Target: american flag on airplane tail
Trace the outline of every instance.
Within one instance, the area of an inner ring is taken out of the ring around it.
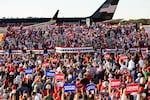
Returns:
[[[109,7],[100,9],[99,13],[100,12],[105,12],[110,13],[114,13],[117,7],[117,5],[109,5]]]

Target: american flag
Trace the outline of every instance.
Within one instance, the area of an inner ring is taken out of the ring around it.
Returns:
[[[66,33],[66,36],[69,38],[73,36],[73,32],[72,34],[70,31]]]
[[[109,5],[109,7],[107,8],[103,8],[99,11],[101,12],[114,13],[117,6],[118,5]]]

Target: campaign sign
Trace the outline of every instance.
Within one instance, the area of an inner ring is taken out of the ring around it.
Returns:
[[[32,74],[33,73],[33,69],[32,68],[28,68],[26,69],[25,70],[25,74]]]
[[[121,83],[119,79],[112,79],[110,82],[111,89],[112,88],[120,88]]]
[[[94,90],[95,90],[96,85],[94,84],[87,84],[86,87],[86,89],[90,92]]]
[[[55,63],[59,60],[56,58],[55,58],[51,60],[53,61],[51,62]]]
[[[46,67],[50,66],[50,63],[49,62],[45,62],[41,65],[44,67]]]
[[[55,79],[58,81],[63,81],[65,76],[64,74],[55,74]]]
[[[121,55],[120,54],[119,60],[121,60],[125,61],[129,58],[127,56]]]
[[[20,63],[20,61],[15,60],[12,62],[16,64]]]
[[[105,54],[104,57],[106,59],[110,58],[110,54]]]
[[[64,84],[64,92],[70,92],[75,93],[76,89],[76,85],[74,84],[68,83],[70,84]]]
[[[50,70],[46,70],[46,77],[50,78],[54,78],[55,74],[55,72]]]
[[[64,82],[57,82],[56,85],[58,87],[63,87],[64,86]]]
[[[134,93],[138,92],[139,86],[139,84],[137,83],[132,83],[128,85],[127,84],[126,91],[127,94]]]

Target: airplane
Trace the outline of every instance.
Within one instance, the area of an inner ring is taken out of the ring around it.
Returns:
[[[92,15],[87,17],[71,18],[60,18],[56,17],[58,16],[59,11],[58,9],[53,18],[26,18],[10,19],[0,19],[0,26],[2,25],[6,25],[17,24],[21,25],[21,24],[27,27],[42,27],[48,24],[52,24],[57,23],[57,24],[74,23],[87,24],[91,25],[94,22],[99,22],[107,20],[111,20],[112,19],[115,12],[118,4],[119,2],[119,0],[106,0]]]

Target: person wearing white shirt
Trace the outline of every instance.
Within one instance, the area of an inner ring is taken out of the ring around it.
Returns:
[[[39,93],[38,92],[35,96],[35,100],[42,100],[42,95]]]
[[[126,88],[125,90],[124,88],[123,93],[120,99],[121,100],[128,100],[125,92],[126,92]]]
[[[59,74],[60,73],[62,72],[62,69],[60,65],[56,70]]]
[[[140,68],[142,68],[144,64],[144,61],[141,56],[140,59],[138,63]]]
[[[128,68],[131,72],[135,67],[135,65],[134,58],[132,57],[128,64]]]
[[[139,77],[135,80],[136,83],[140,83],[140,80],[142,76],[141,72],[140,74],[139,72],[137,76]]]
[[[109,70],[112,69],[111,63],[108,61],[107,60],[105,66],[107,70],[108,68]]]
[[[42,94],[38,93],[37,90],[33,90],[33,94],[32,92],[33,97],[31,97],[35,100],[42,100]]]
[[[131,57],[131,59],[128,64],[128,68],[131,73],[131,74],[134,80],[135,70],[134,71],[135,66],[134,57]]]
[[[21,75],[17,75],[13,82],[15,83],[13,84],[19,84],[21,81]]]
[[[123,71],[128,68],[127,67],[126,65],[122,65],[120,68],[120,71],[123,72],[125,72]]]
[[[126,62],[123,62],[119,61],[120,66],[121,65],[120,70],[122,73],[125,69],[129,69],[128,68],[125,63]]]

